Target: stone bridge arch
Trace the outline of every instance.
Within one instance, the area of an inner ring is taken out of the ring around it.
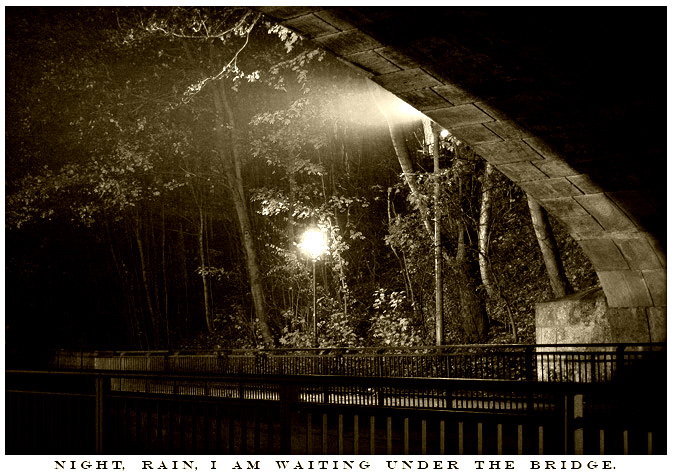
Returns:
[[[494,8],[475,10],[441,7],[258,7],[266,15],[319,44],[455,134],[542,204],[576,239],[595,268],[605,296],[602,301],[591,300],[592,311],[606,301],[608,307],[596,317],[601,320],[597,337],[581,342],[663,342],[666,338],[666,55],[666,8]],[[595,321],[579,321],[570,333],[556,321],[538,331],[538,342],[574,342],[571,333],[595,326]],[[579,295],[557,304],[555,308],[571,306],[560,318],[571,318]],[[544,318],[538,305],[538,324],[544,323]]]

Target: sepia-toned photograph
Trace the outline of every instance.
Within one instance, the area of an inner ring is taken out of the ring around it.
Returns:
[[[330,457],[329,469],[364,470],[382,456],[411,455],[413,461],[384,461],[385,470],[460,469],[461,456],[491,456],[505,468],[519,456],[533,456],[529,469],[612,469],[622,455],[667,455],[666,243],[667,235],[667,7],[473,7],[436,4],[431,6],[5,6],[5,454],[34,460],[46,455],[45,470],[114,469],[138,472],[155,469],[197,470],[191,456],[208,456],[198,470],[227,469],[260,469],[261,456],[314,456],[297,461],[274,461],[267,470],[318,469]],[[154,456],[135,467],[123,459],[134,455]],[[544,457],[566,459],[569,464],[542,465]]]

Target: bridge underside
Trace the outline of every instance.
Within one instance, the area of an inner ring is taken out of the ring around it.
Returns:
[[[564,224],[596,268],[607,302],[607,316],[629,330],[611,332],[611,341],[661,342],[666,340],[666,255],[666,9],[514,8],[465,9],[441,7],[258,7],[265,15],[293,29],[362,71],[371,79],[427,115],[471,147],[542,204],[547,211]]]

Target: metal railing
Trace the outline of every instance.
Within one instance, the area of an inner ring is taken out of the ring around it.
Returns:
[[[666,355],[665,346],[618,345],[578,346],[472,346],[401,349],[343,349],[207,352],[34,352],[6,354],[6,451],[13,454],[75,452],[116,453],[253,453],[336,454],[349,453],[432,454],[557,454],[666,453]]]
[[[456,379],[322,376],[239,376],[216,374],[47,369],[6,371],[6,453],[11,454],[48,454],[65,452],[130,454],[143,453],[240,454],[577,454],[665,453],[666,447],[665,417],[659,415],[665,407],[665,391],[656,390],[656,384],[637,387],[617,380],[610,384]]]
[[[68,369],[165,372],[170,373],[189,373],[194,372],[239,375],[328,375],[382,377],[422,377],[544,381],[549,382],[567,381],[588,383],[607,382],[621,374],[654,364],[664,364],[666,355],[665,344],[584,344],[580,345],[475,345],[407,348],[344,348],[202,351],[148,351],[90,351],[58,351],[34,355],[33,361],[24,354],[8,355],[7,366],[16,368],[47,367],[54,369]]]

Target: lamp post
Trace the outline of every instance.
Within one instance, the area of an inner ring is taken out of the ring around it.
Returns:
[[[323,233],[317,229],[309,229],[304,234],[302,242],[299,246],[312,258],[313,272],[313,338],[314,346],[318,347],[317,317],[316,314],[316,261],[325,250],[326,246]]]

